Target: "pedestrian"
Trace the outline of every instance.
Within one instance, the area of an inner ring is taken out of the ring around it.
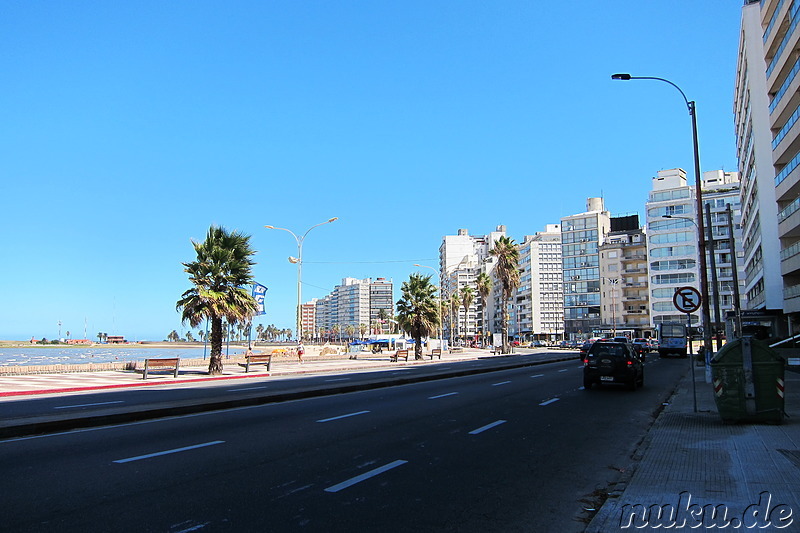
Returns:
[[[300,364],[303,364],[303,356],[305,352],[305,348],[302,342],[303,341],[299,341],[297,347],[297,353]]]
[[[253,355],[253,353],[252,349],[250,345],[248,345],[248,347],[245,353],[244,354],[245,358],[246,358]]]

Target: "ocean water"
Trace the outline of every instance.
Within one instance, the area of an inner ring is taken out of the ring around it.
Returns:
[[[115,346],[85,346],[63,347],[55,346],[51,347],[22,347],[0,348],[0,366],[70,364],[138,361],[142,361],[147,358],[165,357],[196,358],[204,358],[204,348],[154,348]],[[241,349],[234,350],[231,346],[230,355],[241,353]],[[206,358],[210,352],[210,346],[205,351]],[[223,345],[223,354],[227,353]]]

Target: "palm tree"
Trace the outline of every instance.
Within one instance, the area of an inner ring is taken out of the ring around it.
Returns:
[[[422,336],[429,336],[438,327],[439,315],[437,311],[436,287],[431,284],[431,276],[413,273],[408,280],[402,284],[401,290],[402,296],[397,303],[398,323],[401,328],[409,333],[415,341],[415,359],[422,359]]]
[[[256,327],[256,338],[257,340],[261,340],[263,336],[264,331],[264,327],[263,324],[258,324]]]
[[[361,323],[363,324],[359,324],[358,328],[360,335],[362,339],[366,336],[366,334],[369,329],[368,325]]]
[[[331,327],[331,332],[335,339],[335,337],[339,335],[340,330],[340,326],[337,324],[333,324],[332,329]]]
[[[495,267],[495,272],[502,286],[502,300],[501,311],[502,333],[502,353],[509,353],[508,338],[508,302],[512,297],[519,284],[520,279],[518,266],[519,252],[516,245],[513,240],[505,236],[501,236],[495,244],[495,247],[488,252],[497,258],[497,263]]]
[[[469,309],[474,299],[474,290],[470,287],[463,287],[461,291],[461,302],[465,312],[464,329],[463,333],[466,343],[466,337],[468,333],[468,315]]]
[[[488,318],[486,315],[488,300],[492,287],[492,281],[489,275],[484,272],[478,273],[477,280],[476,279],[478,293],[481,299],[483,319],[483,326],[481,333],[482,343],[485,343],[486,330]]]
[[[458,293],[456,292],[451,295],[450,302],[450,341],[452,345],[456,337],[457,339],[458,319],[458,311],[461,305]]]
[[[223,318],[232,323],[249,320],[254,316],[257,310],[257,303],[245,287],[253,283],[251,256],[255,254],[249,243],[250,237],[237,231],[228,232],[225,228],[212,225],[209,229],[205,242],[192,242],[197,256],[195,261],[183,263],[185,272],[189,274],[189,280],[194,286],[183,293],[175,308],[182,310],[182,321],[196,327],[205,319],[211,321],[211,347],[208,374],[213,375],[222,374],[222,322]]]
[[[353,336],[354,336],[356,329],[354,325],[350,324],[345,327],[345,333],[348,338],[348,339],[352,340]]]

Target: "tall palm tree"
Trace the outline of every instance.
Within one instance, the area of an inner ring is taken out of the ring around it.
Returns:
[[[474,299],[474,290],[470,287],[464,286],[461,291],[461,302],[465,312],[464,326],[463,335],[465,338],[466,343],[466,337],[468,333],[468,315],[469,309]]]
[[[399,326],[410,334],[415,341],[415,359],[422,359],[422,337],[428,337],[438,327],[439,315],[437,311],[436,287],[431,284],[431,276],[414,273],[401,285],[401,298],[397,303],[397,313]]]
[[[520,278],[518,264],[519,252],[514,240],[502,235],[495,244],[495,247],[488,252],[497,258],[497,263],[495,267],[495,272],[502,286],[502,300],[501,311],[502,333],[502,353],[509,353],[508,334],[508,302],[512,297],[520,282]]]
[[[358,325],[358,330],[362,339],[366,336],[366,334],[369,329],[368,325],[362,323]]]
[[[352,340],[356,330],[355,326],[351,324],[350,324],[345,327],[345,333],[347,337],[351,340]]]
[[[484,272],[478,273],[477,280],[476,279],[478,293],[481,299],[482,312],[483,316],[483,327],[481,333],[482,343],[485,343],[486,331],[487,327],[488,317],[486,313],[487,309],[488,300],[492,287],[492,281],[490,276]]]
[[[225,228],[212,225],[209,229],[204,242],[192,242],[197,256],[195,261],[183,263],[193,287],[185,292],[176,304],[176,309],[182,310],[182,321],[196,327],[205,319],[211,321],[211,347],[208,374],[213,375],[221,374],[223,369],[222,358],[222,318],[231,323],[250,320],[257,311],[257,303],[245,287],[253,283],[252,267],[255,263],[250,259],[256,252],[250,247],[249,236],[237,231],[228,232]]]
[[[334,338],[336,338],[338,335],[340,331],[340,326],[337,324],[333,324],[332,329],[331,327],[331,332]]]
[[[451,295],[450,302],[450,314],[449,312],[450,320],[450,339],[451,345],[457,337],[458,329],[458,311],[461,305],[459,296],[457,292]]]

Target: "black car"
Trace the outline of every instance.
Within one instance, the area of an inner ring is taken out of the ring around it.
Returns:
[[[594,384],[624,384],[631,390],[635,390],[637,386],[643,386],[644,380],[644,366],[640,358],[630,343],[602,341],[594,343],[583,358],[584,366],[584,389],[589,391]]]

